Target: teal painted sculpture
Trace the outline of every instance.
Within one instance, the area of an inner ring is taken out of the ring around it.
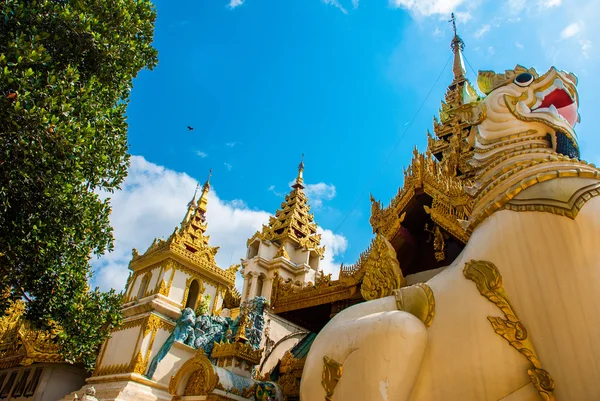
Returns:
[[[195,312],[190,308],[185,308],[182,312],[182,314],[176,323],[176,326],[173,332],[167,339],[151,362],[145,377],[151,378],[153,375],[159,362],[167,355],[172,345],[175,341],[183,343],[190,346],[193,346],[195,338],[194,326],[195,320]]]

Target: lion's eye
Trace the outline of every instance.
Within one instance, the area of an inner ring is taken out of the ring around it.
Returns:
[[[523,87],[527,86],[533,82],[534,78],[532,74],[526,72],[518,75],[514,80],[515,83],[519,86]]]

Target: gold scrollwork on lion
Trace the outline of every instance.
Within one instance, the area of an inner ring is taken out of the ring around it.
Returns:
[[[551,401],[555,400],[553,393],[554,387],[554,382],[550,374],[542,368],[541,363],[528,336],[527,330],[515,313],[502,284],[502,277],[496,266],[492,262],[477,260],[467,262],[463,271],[464,276],[475,283],[479,292],[503,312],[505,318],[489,316],[488,318],[495,332],[509,342],[510,345],[526,357],[533,364],[533,369],[528,370],[531,381],[538,392],[545,401]]]

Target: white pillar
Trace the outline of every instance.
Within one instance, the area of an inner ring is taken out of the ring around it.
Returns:
[[[251,272],[249,273],[250,279],[250,287],[248,299],[251,299],[257,296],[256,292],[257,290],[258,273],[256,272]]]
[[[267,302],[271,305],[271,297],[273,281],[273,276],[269,276],[264,279],[263,284],[262,293],[261,295],[266,298]]]
[[[241,295],[241,302],[242,302],[246,301],[248,289],[249,284],[250,285],[249,281],[251,278],[249,274],[243,275],[245,274],[242,274],[243,280],[243,287]]]

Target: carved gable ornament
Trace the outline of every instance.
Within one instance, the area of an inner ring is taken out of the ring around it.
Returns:
[[[365,300],[371,300],[393,295],[393,290],[397,289],[406,284],[405,280],[396,257],[396,253],[393,247],[386,238],[378,234],[366,259],[363,266],[365,272],[360,289],[361,294]]]

